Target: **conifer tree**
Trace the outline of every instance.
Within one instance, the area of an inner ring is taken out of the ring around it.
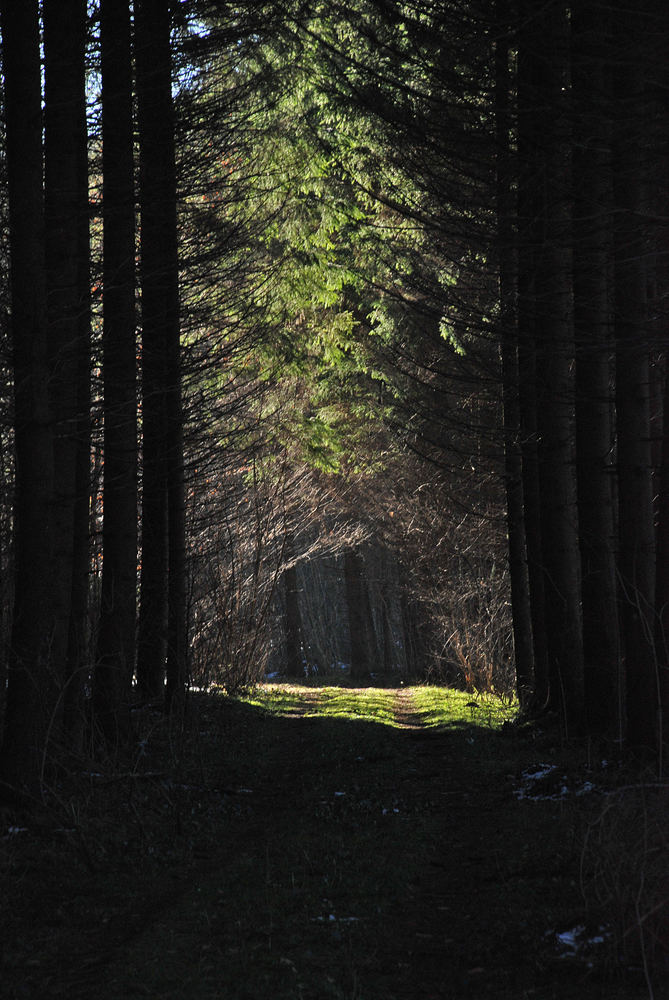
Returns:
[[[47,755],[52,722],[59,709],[58,665],[51,658],[51,641],[57,624],[51,583],[54,503],[53,432],[48,394],[49,370],[47,331],[40,47],[39,13],[37,1],[18,4],[7,2],[0,3],[0,26],[2,30],[9,205],[15,447],[14,554],[14,601],[1,764],[3,780],[34,792],[39,788]]]
[[[103,217],[103,375],[104,409],[103,562],[94,690],[96,720],[107,740],[113,742],[128,738],[130,693],[135,662],[137,543],[137,419],[135,305],[135,221],[131,23],[129,3],[101,0],[101,29]]]
[[[181,388],[180,327],[174,117],[172,94],[171,3],[167,0],[139,0],[135,10],[140,183],[141,247],[140,263],[142,316],[142,565],[138,652],[138,680],[144,692],[153,697],[161,693],[167,663],[167,704],[182,702],[186,679],[186,593],[183,425]]]

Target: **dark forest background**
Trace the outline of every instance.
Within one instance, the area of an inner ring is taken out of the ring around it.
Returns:
[[[158,702],[178,719],[191,686],[239,690],[274,672],[291,676],[388,673],[518,696],[524,714],[555,713],[565,734],[623,740],[634,752],[661,759],[669,700],[669,424],[667,420],[668,12],[663,3],[573,2],[431,0],[229,4],[212,0],[42,0],[0,3],[4,87],[0,144],[0,685],[3,783],[34,792],[50,772],[83,752],[102,755],[131,739],[133,707]]]

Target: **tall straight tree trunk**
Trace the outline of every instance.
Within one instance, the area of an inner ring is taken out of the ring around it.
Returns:
[[[665,361],[665,374],[663,408],[663,429],[661,445],[661,461],[659,481],[657,518],[655,604],[656,610],[656,638],[659,661],[659,692],[662,716],[662,739],[666,745],[669,741],[669,364]]]
[[[574,110],[573,173],[573,260],[574,318],[576,349],[576,432],[578,507],[582,578],[585,705],[589,731],[614,736],[621,732],[621,661],[617,607],[616,530],[612,492],[614,444],[612,420],[612,314],[609,287],[609,263],[612,247],[610,204],[611,200],[610,129],[608,120],[606,52],[602,31],[607,28],[599,5],[590,0],[583,0],[572,6],[572,105]]]
[[[56,605],[56,622],[52,643],[52,659],[61,673],[63,688],[64,726],[74,738],[78,723],[73,708],[83,688],[83,659],[70,656],[70,642],[75,618],[80,622],[82,613],[80,595],[87,586],[88,488],[82,476],[84,459],[88,464],[88,390],[90,346],[90,320],[88,282],[88,178],[85,85],[86,0],[45,0],[43,7],[45,72],[45,202],[46,224],[47,307],[49,337],[50,403],[54,424],[54,512],[53,517],[54,567],[52,584]],[[75,577],[75,546],[78,557]],[[85,548],[86,560],[81,557],[81,548]]]
[[[516,302],[516,268],[513,250],[515,239],[513,227],[514,206],[510,147],[510,131],[509,14],[507,0],[498,0],[496,7],[497,39],[495,48],[496,175],[497,226],[504,431],[505,478],[508,544],[517,692],[521,706],[528,707],[535,689],[533,637],[525,529],[522,457],[520,433],[519,372]]]
[[[299,589],[297,575],[297,568],[294,562],[294,549],[292,535],[287,530],[285,544],[285,555],[288,565],[283,574],[285,603],[286,672],[288,676],[296,678],[304,678],[305,673],[302,653],[303,637],[303,630],[299,599]]]
[[[646,289],[644,198],[645,163],[643,157],[644,123],[644,49],[640,17],[644,11],[631,11],[621,2],[614,7],[615,107],[613,159],[616,220],[615,230],[615,333],[617,350],[616,389],[618,457],[620,611],[626,675],[627,738],[631,747],[641,751],[658,749],[658,683],[654,645],[654,521],[650,425],[649,322],[647,312]]]
[[[82,746],[85,724],[85,689],[90,661],[89,602],[91,555],[90,519],[91,491],[91,302],[87,124],[86,115],[86,67],[82,50],[81,83],[79,102],[78,177],[79,195],[78,240],[80,248],[78,274],[79,296],[78,333],[79,345],[77,372],[77,415],[72,590],[70,622],[66,671],[68,679],[64,710],[64,726],[68,741],[75,752]]]
[[[664,58],[657,67],[657,56],[653,59],[655,88],[655,100],[653,106],[653,121],[650,143],[662,151],[653,165],[652,195],[648,200],[655,220],[651,230],[652,248],[654,255],[654,301],[652,305],[654,313],[654,350],[664,350],[664,365],[657,365],[664,377],[663,392],[659,405],[662,430],[659,442],[659,470],[656,483],[657,505],[655,609],[656,613],[656,638],[659,674],[659,689],[662,731],[661,735],[665,748],[669,745],[669,355],[667,351],[667,332],[669,324],[669,261],[665,250],[669,239],[669,191],[665,180],[669,173],[669,157],[664,139],[669,130],[669,66]],[[665,29],[669,12],[663,7],[662,13]]]
[[[104,404],[103,555],[102,584],[94,692],[95,717],[107,742],[123,741],[128,734],[131,685],[135,661],[137,543],[137,470],[135,292],[135,213],[133,167],[132,56],[129,4],[103,0],[101,9],[103,180],[103,368]]]
[[[148,695],[156,696],[162,689],[167,654],[166,708],[183,702],[186,686],[186,642],[185,519],[182,400],[181,395],[178,261],[174,114],[171,85],[170,0],[138,0],[135,6],[137,84],[140,164],[143,414],[142,564],[138,679]]]
[[[390,576],[392,564],[386,549],[384,547],[382,568],[383,576],[380,582],[381,624],[382,641],[381,646],[381,659],[383,674],[390,675],[395,669],[396,654],[391,612],[393,593],[393,584]]]
[[[40,786],[51,724],[57,709],[59,692],[50,653],[55,624],[52,583],[53,435],[48,396],[48,358],[45,267],[40,42],[38,3],[27,0],[20,4],[2,0],[0,7],[0,25],[2,29],[6,139],[9,204],[15,445],[14,558],[15,598],[8,671],[6,710],[1,759],[2,777],[7,782],[36,791]]]
[[[368,679],[370,670],[370,660],[369,623],[367,613],[368,604],[365,600],[364,588],[366,587],[362,557],[356,550],[346,549],[344,553],[344,579],[348,613],[350,644],[350,675],[352,679]]]
[[[521,0],[516,82],[517,150],[516,176],[517,180],[517,269],[518,409],[522,471],[523,519],[526,549],[534,665],[534,689],[533,708],[541,712],[549,701],[549,679],[546,622],[546,593],[543,562],[538,450],[536,349],[535,260],[540,239],[540,193],[537,181],[539,166],[535,135],[541,111],[536,107],[537,79],[537,63],[534,57],[531,33],[532,12],[527,0]]]
[[[536,13],[529,26],[527,42],[534,65],[534,95],[537,203],[537,239],[534,255],[534,327],[536,351],[537,420],[541,532],[549,679],[549,705],[560,713],[568,732],[581,726],[583,709],[583,658],[580,589],[580,560],[577,523],[574,443],[573,439],[574,389],[572,370],[574,351],[571,291],[570,212],[568,133],[564,95],[567,79],[567,14],[562,4],[555,4]]]

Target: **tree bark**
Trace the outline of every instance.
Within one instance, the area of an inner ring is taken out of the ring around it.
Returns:
[[[294,562],[294,551],[292,541],[292,537],[288,534],[286,538],[285,549],[285,555],[289,564],[283,573],[285,602],[286,674],[291,677],[304,679],[305,673],[302,650],[303,646],[303,630],[299,599],[299,589],[297,575],[297,568]]]
[[[582,580],[585,703],[589,732],[620,736],[621,716],[621,661],[617,607],[616,532],[612,490],[614,447],[613,425],[612,318],[609,284],[612,245],[610,208],[611,197],[610,130],[605,96],[607,89],[605,21],[598,5],[589,0],[572,5],[572,105],[574,110],[573,173],[573,276],[576,355],[576,433],[578,508]]]
[[[504,435],[504,460],[508,545],[514,641],[516,687],[521,707],[528,708],[535,690],[533,633],[525,529],[525,514],[520,420],[518,338],[516,303],[517,258],[514,253],[515,236],[513,227],[514,207],[510,146],[509,10],[506,0],[499,0],[496,7],[497,33],[495,59],[496,167],[497,230]]]
[[[352,679],[364,680],[368,679],[370,670],[368,624],[364,591],[365,585],[362,557],[356,550],[346,549],[344,555],[344,578],[348,612],[350,644],[350,675]]]
[[[626,676],[627,741],[633,749],[654,752],[658,747],[658,682],[654,644],[654,522],[650,428],[649,369],[649,326],[646,290],[644,199],[645,164],[643,157],[644,117],[644,49],[639,11],[631,12],[621,3],[614,8],[614,149],[615,249],[615,291],[616,393],[618,456],[620,613]]]
[[[63,728],[67,741],[80,745],[82,729],[82,697],[86,665],[84,624],[87,612],[89,527],[88,518],[90,443],[89,415],[90,401],[90,304],[85,44],[86,40],[86,0],[45,0],[43,7],[45,73],[45,181],[47,308],[49,337],[50,403],[54,424],[54,574],[52,583],[56,604],[56,622],[51,655],[63,678]]]
[[[7,685],[7,695],[2,752],[2,776],[5,781],[36,792],[40,787],[52,723],[58,710],[59,686],[50,652],[56,624],[52,585],[53,435],[48,394],[48,357],[44,228],[43,170],[39,12],[37,1],[18,4],[3,0],[0,4],[0,25],[2,30],[7,164],[9,201],[15,449],[14,552],[15,597]]]
[[[52,522],[55,623],[51,643],[51,658],[64,687],[68,680],[65,674],[72,594],[76,452],[79,331],[79,245],[78,240],[79,186],[78,181],[80,132],[78,119],[79,99],[79,64],[85,42],[85,9],[79,0],[67,0],[62,4],[47,0],[43,4],[45,93],[44,102],[45,226],[50,407],[54,425],[54,508]]]
[[[90,653],[89,599],[91,560],[90,510],[91,506],[91,295],[87,128],[86,111],[86,81],[85,54],[82,49],[81,76],[78,117],[80,129],[78,143],[79,167],[78,174],[79,196],[78,234],[79,252],[78,280],[79,292],[78,333],[79,342],[78,361],[75,377],[77,382],[77,419],[76,442],[72,594],[66,672],[68,680],[64,710],[64,727],[69,744],[76,753],[82,746],[86,723],[85,690],[89,675]]]
[[[534,335],[536,354],[538,457],[542,554],[545,596],[545,617],[549,678],[549,706],[558,711],[568,733],[581,727],[583,708],[583,658],[580,592],[580,562],[576,509],[575,460],[573,434],[574,390],[572,369],[574,352],[571,292],[570,215],[568,133],[564,95],[567,78],[567,17],[563,5],[554,5],[536,14],[528,30],[534,69],[534,87],[537,205],[537,238],[534,250]]]
[[[540,113],[537,109],[537,64],[533,54],[532,36],[528,26],[532,23],[530,5],[522,1],[520,12],[522,28],[519,33],[517,60],[517,166],[517,311],[519,424],[522,470],[523,520],[525,535],[534,665],[534,694],[531,705],[535,711],[542,711],[549,701],[549,678],[546,621],[546,599],[542,543],[538,448],[536,347],[535,340],[536,317],[535,290],[536,283],[535,262],[537,248],[541,239],[540,224],[540,193],[537,179],[540,168],[535,138]]]
[[[138,679],[148,695],[160,693],[167,664],[166,708],[184,702],[187,677],[187,647],[185,565],[185,519],[182,398],[181,394],[176,182],[174,139],[174,115],[171,86],[170,3],[166,0],[139,0],[135,9],[140,172],[143,409],[143,451],[142,566]]]
[[[102,0],[101,9],[103,178],[103,366],[104,404],[103,564],[94,692],[95,717],[107,742],[125,741],[129,730],[131,688],[135,659],[137,543],[137,424],[135,306],[135,220],[133,142],[131,25],[129,6],[112,0]]]

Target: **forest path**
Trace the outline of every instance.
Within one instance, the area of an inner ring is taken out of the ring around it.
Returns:
[[[62,875],[56,946],[46,934],[31,951],[29,975],[0,996],[108,1000],[141,997],[164,1000],[476,1000],[493,997],[503,1000],[611,1000],[646,996],[636,986],[597,979],[586,963],[558,959],[554,935],[581,922],[583,906],[577,886],[580,854],[573,810],[562,801],[519,802],[513,791],[520,772],[535,758],[536,749],[515,737],[461,722],[434,730],[426,727],[409,691],[379,693],[378,710],[392,704],[396,725],[294,712],[288,697],[282,711],[272,714],[252,705],[211,704],[203,715],[198,754],[204,785],[168,785],[164,823],[174,831],[158,857],[145,819],[143,853],[115,858],[107,852],[89,873]],[[318,697],[306,706],[316,714]]]
[[[424,716],[417,707],[410,688],[402,687],[395,690],[394,695],[394,711],[397,724],[399,728],[410,730],[422,730],[425,726]]]

